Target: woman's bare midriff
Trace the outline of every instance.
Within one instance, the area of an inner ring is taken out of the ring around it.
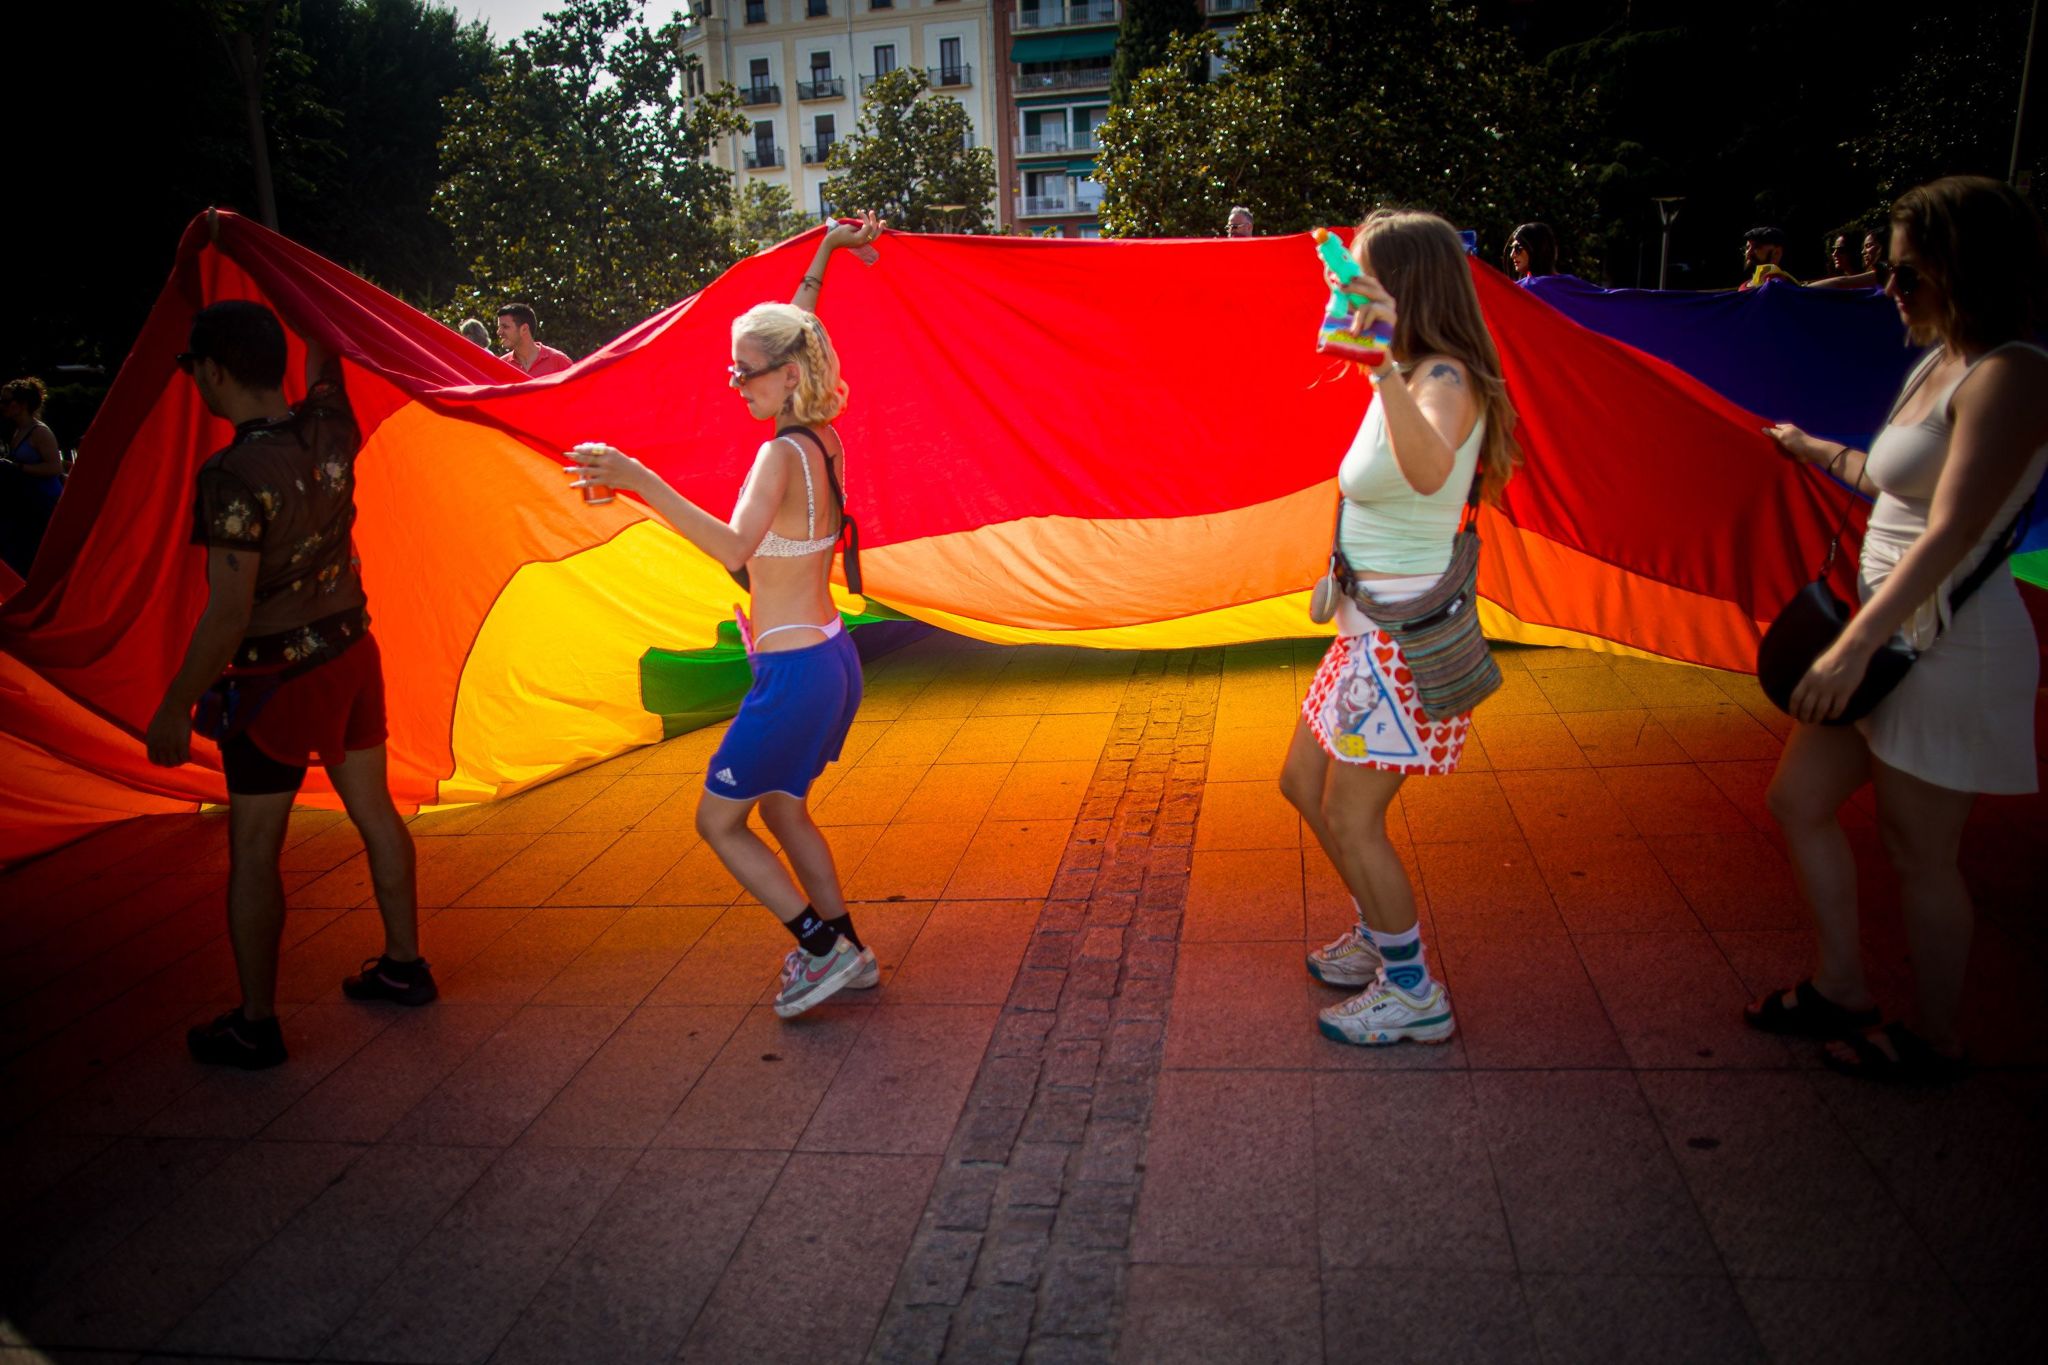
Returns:
[[[758,652],[771,653],[817,645],[823,637],[818,631],[788,630],[767,639],[760,639],[769,631],[784,626],[822,626],[837,618],[837,609],[826,586],[823,561],[827,561],[830,551],[795,559],[754,558],[747,565],[752,591],[748,609],[754,634],[760,641]]]
[[[794,558],[754,557],[746,563],[752,592],[748,608],[758,653],[783,652],[817,645],[824,637],[819,630],[786,629],[767,639],[761,637],[784,626],[823,627],[838,617],[827,583],[831,558],[837,549]],[[790,479],[777,519],[779,533],[794,539],[807,536],[804,486],[799,475]],[[837,517],[831,501],[830,482],[813,467],[813,487],[819,532],[824,533]],[[836,461],[843,458],[843,446],[828,425],[807,428],[820,439]],[[808,462],[814,449],[799,439],[792,441]]]

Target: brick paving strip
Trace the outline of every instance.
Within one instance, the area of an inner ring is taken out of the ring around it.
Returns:
[[[1124,1302],[1130,1237],[1143,1170],[1146,1127],[1159,1074],[1191,854],[1220,689],[1222,651],[1200,650],[1140,657],[1066,849],[870,1352],[872,1361],[1108,1361]]]

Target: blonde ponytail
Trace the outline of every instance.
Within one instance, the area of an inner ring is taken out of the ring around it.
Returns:
[[[774,364],[797,363],[801,378],[791,401],[791,414],[799,421],[810,425],[831,421],[841,413],[848,398],[848,387],[840,375],[838,360],[823,323],[816,315],[790,304],[764,303],[751,308],[732,323],[733,340],[749,339],[766,352]]]

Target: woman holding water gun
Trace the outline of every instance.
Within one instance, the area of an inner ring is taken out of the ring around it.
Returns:
[[[846,522],[839,472],[845,451],[831,424],[847,400],[838,360],[815,309],[831,252],[844,247],[869,260],[883,223],[871,215],[831,226],[790,304],[760,303],[734,321],[728,381],[757,420],[776,422],[775,436],[760,446],[730,519],[720,519],[686,499],[641,462],[606,444],[585,444],[570,452],[578,487],[632,491],[696,547],[718,560],[749,590],[752,615],[738,613],[754,674],[753,684],[709,766],[695,828],[742,886],[778,916],[798,943],[786,956],[774,1007],[780,1017],[793,1018],[839,991],[872,987],[880,981],[878,963],[854,930],[829,846],[806,808],[807,791],[826,764],[837,759],[863,694],[860,662],[827,587],[832,552],[846,536],[848,587],[858,592],[857,543]],[[789,860],[788,869],[747,824],[755,806]]]
[[[1446,574],[1469,494],[1496,500],[1517,462],[1514,411],[1506,394],[1498,354],[1483,321],[1462,242],[1448,223],[1432,214],[1381,210],[1368,217],[1355,236],[1350,258],[1324,270],[1330,290],[1360,305],[1349,329],[1375,394],[1337,476],[1342,494],[1336,539],[1354,587],[1375,611],[1429,594]],[[1281,774],[1282,793],[1297,808],[1352,893],[1359,919],[1347,934],[1308,955],[1308,971],[1323,983],[1365,989],[1319,1013],[1319,1029],[1333,1040],[1362,1045],[1448,1041],[1455,1028],[1449,1001],[1424,959],[1413,888],[1385,828],[1388,811],[1407,775],[1453,772],[1467,736],[1471,713],[1431,716],[1424,708],[1418,680],[1401,644],[1347,593],[1337,603],[1338,635],[1316,673]],[[1385,353],[1370,341],[1383,328]]]

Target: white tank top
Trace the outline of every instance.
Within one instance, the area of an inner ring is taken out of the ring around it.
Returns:
[[[1440,575],[1449,567],[1453,541],[1473,479],[1485,431],[1483,415],[1455,451],[1451,472],[1437,492],[1425,495],[1414,490],[1402,472],[1391,445],[1379,396],[1375,396],[1339,468],[1339,483],[1344,499],[1340,516],[1339,543],[1354,570],[1403,575]]]
[[[1864,473],[1879,491],[1868,520],[1859,562],[1861,584],[1866,599],[1926,531],[1932,501],[1947,460],[1953,431],[1952,400],[1968,369],[1939,394],[1926,419],[1909,427],[1894,426],[1892,420],[1939,361],[1939,351],[1931,354],[1913,371],[1868,452]],[[1949,620],[1949,594],[1985,557],[2038,486],[2048,465],[2048,444],[2032,452],[2027,469],[1980,536],[1937,593],[1921,604],[1900,628],[1899,637],[1912,649],[1926,649]],[[2027,342],[2009,342],[1982,355],[1971,366],[2009,347],[2022,347],[2048,358],[2048,350]]]

